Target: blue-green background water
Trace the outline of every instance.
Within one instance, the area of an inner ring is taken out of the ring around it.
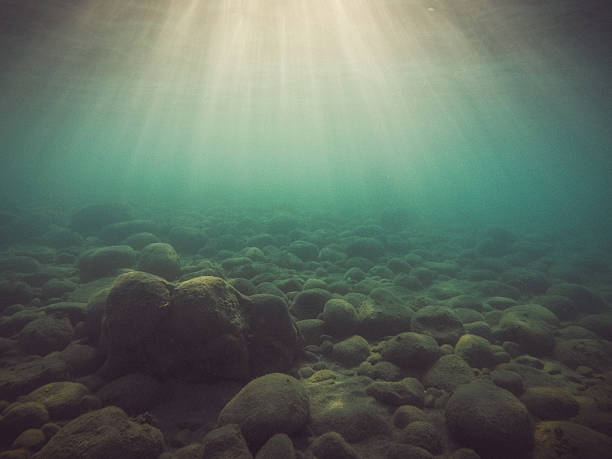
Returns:
[[[5,207],[57,203],[70,207],[93,201],[118,200],[147,204],[179,205],[210,203],[317,208],[406,206],[426,215],[497,222],[536,222],[576,226],[587,224],[606,231],[610,221],[611,113],[609,6],[595,2],[457,1],[286,1],[98,2],[2,0],[0,86],[1,190]]]

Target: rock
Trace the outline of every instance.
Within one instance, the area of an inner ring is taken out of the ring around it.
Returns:
[[[264,444],[269,438],[278,433],[291,434],[301,429],[309,419],[309,407],[308,398],[305,390],[301,383],[290,376],[279,373],[272,373],[252,380],[225,406],[219,415],[218,422],[222,424],[237,423],[250,446],[257,448]]]
[[[514,306],[505,310],[499,324],[504,340],[511,341],[518,343],[522,352],[537,356],[551,355],[554,347],[554,341],[553,332],[559,323],[558,318],[551,312],[547,309],[541,306],[533,304],[526,305]]]
[[[395,335],[409,329],[412,317],[414,311],[409,306],[392,302],[393,303],[381,303],[370,298],[366,298],[356,306],[358,318],[358,325],[357,329],[359,334],[368,338],[381,338],[385,336]]]
[[[411,423],[417,421],[426,421],[427,417],[423,410],[415,406],[411,405],[402,405],[397,408],[393,415],[393,425],[398,428],[401,429],[405,427]]]
[[[224,459],[228,458],[245,459],[252,459],[252,455],[247,445],[238,425],[234,424],[227,424],[208,432],[202,441],[202,449],[200,457],[210,459]]]
[[[577,400],[566,390],[562,388],[552,387],[529,387],[520,399],[530,412],[542,420],[562,420],[571,418],[577,415],[579,410],[579,406]]]
[[[112,457],[127,459],[156,458],[163,450],[163,434],[156,428],[146,424],[139,424],[129,419],[125,412],[117,407],[108,407],[84,414],[64,425],[39,452],[34,455],[32,459],[44,459],[53,457],[55,459],[105,459]]]
[[[110,376],[118,376],[140,370],[151,373],[158,366],[157,340],[161,338],[159,334],[160,324],[168,322],[168,308],[170,301],[170,294],[169,285],[165,280],[150,274],[139,272],[130,272],[121,275],[116,279],[108,295],[105,308],[102,333],[107,350],[107,359],[102,370],[106,374]],[[136,320],[139,327],[133,327]]]
[[[175,288],[169,313],[167,334],[171,336],[177,348],[171,358],[175,359],[172,365],[174,374],[189,374],[200,378],[205,376],[210,377],[236,379],[246,379],[249,374],[249,355],[247,339],[248,331],[248,311],[240,293],[221,278],[209,276],[201,276],[181,283]]]
[[[27,256],[13,255],[15,256],[3,257],[0,258],[0,272],[19,273],[25,274],[26,273],[34,273],[40,270],[40,263],[34,258]]]
[[[521,292],[517,288],[499,281],[491,280],[483,280],[475,283],[475,289],[479,292],[484,296],[493,297],[505,297],[517,300],[521,299]]]
[[[142,250],[146,246],[153,243],[157,243],[161,242],[159,238],[154,234],[147,232],[143,232],[139,233],[133,234],[122,241],[122,245],[128,245],[135,250]]]
[[[142,271],[154,274],[170,281],[176,280],[181,275],[181,270],[179,256],[171,245],[164,243],[152,243],[143,248],[139,264],[138,269]]]
[[[171,228],[168,234],[168,240],[180,253],[194,253],[206,244],[206,237],[204,233],[197,228],[182,226],[178,226]]]
[[[455,353],[464,360],[472,367],[479,368],[491,367],[496,363],[494,354],[490,344],[486,339],[474,335],[466,334],[461,337],[455,346]]]
[[[12,400],[15,397],[27,393],[40,386],[47,383],[68,378],[68,368],[65,362],[56,356],[49,355],[49,356],[38,358],[6,368],[0,368],[0,399]]]
[[[65,381],[63,382],[54,382],[46,384],[40,387],[27,395],[19,398],[19,402],[35,402],[44,405],[52,419],[69,419],[77,416],[85,410],[82,401],[83,397],[89,394],[89,390],[82,384],[74,382]]]
[[[67,346],[64,350],[58,353],[58,357],[65,361],[72,376],[80,376],[92,373],[100,367],[104,360],[103,356],[98,350],[98,349],[88,345],[80,344],[73,342]]]
[[[394,364],[390,362],[384,361],[380,361],[373,365],[368,362],[364,362],[362,365],[368,364],[370,366],[366,369],[360,366],[358,373],[363,374],[373,379],[377,379],[385,381],[399,381],[402,377],[402,372],[401,368]]]
[[[601,337],[607,340],[612,341],[612,313],[607,313],[605,314],[599,314],[589,315],[581,319],[578,323],[581,326],[596,333]]]
[[[349,244],[346,249],[346,252],[349,257],[361,257],[372,260],[376,260],[385,253],[384,247],[377,239],[371,238],[358,238]]]
[[[292,242],[288,247],[289,251],[304,261],[309,261],[316,260],[318,256],[319,252],[319,248],[314,244],[310,242],[298,240]]]
[[[566,297],[572,300],[580,312],[585,313],[596,314],[604,312],[609,312],[609,308],[600,296],[597,295],[585,287],[581,285],[569,283],[561,283],[551,286],[546,293],[548,295],[558,295]]]
[[[302,343],[296,326],[290,316],[285,300],[277,296],[264,294],[250,296],[250,301],[244,303],[247,310],[247,316],[250,333],[248,348],[249,356],[249,371],[251,376],[258,376],[268,373],[289,370],[301,347]]]
[[[292,440],[285,434],[282,433],[273,435],[256,454],[255,459],[297,459]]]
[[[503,273],[501,277],[502,281],[516,288],[524,295],[535,295],[544,293],[550,285],[545,275],[539,272],[523,268],[511,268]]]
[[[366,389],[366,393],[379,401],[393,406],[408,405],[414,405],[419,407],[423,407],[424,397],[424,389],[422,384],[417,379],[408,377],[396,382],[377,381],[370,384]]]
[[[137,257],[136,253],[130,246],[124,245],[118,245],[92,249],[84,253],[79,259],[77,264],[82,282],[87,282],[113,274],[119,269],[132,267],[136,262]]]
[[[18,402],[10,405],[1,412],[0,421],[0,443],[9,443],[21,432],[29,428],[36,428],[40,427],[48,421],[50,417],[48,412],[43,404],[36,402]]]
[[[97,393],[97,395],[104,405],[114,405],[124,409],[131,417],[149,410],[156,406],[160,401],[160,397],[162,386],[158,381],[149,376],[137,373],[132,373],[118,378],[103,386]]]
[[[0,336],[8,337],[13,335],[22,330],[25,325],[34,320],[44,316],[44,314],[37,308],[25,308],[15,312],[9,316],[0,316]]]
[[[93,344],[98,343],[101,331],[105,307],[110,288],[103,288],[93,293],[89,298],[86,309],[86,315],[84,320],[83,333]]]
[[[597,369],[601,371],[607,371],[612,370],[612,360],[609,355],[612,355],[612,343],[608,341],[596,339],[572,339],[558,342],[555,349],[555,357],[562,362],[572,368],[582,365]]]
[[[485,381],[478,380],[458,387],[448,401],[445,412],[447,426],[453,438],[461,444],[474,449],[483,457],[512,458],[520,457],[533,446],[533,436],[528,412],[522,403],[509,392]]]
[[[102,240],[112,243],[117,243],[125,239],[134,234],[145,232],[149,232],[155,234],[159,231],[156,224],[149,220],[136,219],[138,220],[130,220],[117,222],[103,227],[98,234]]]
[[[0,312],[2,312],[5,308],[14,304],[28,304],[34,297],[34,293],[31,287],[27,283],[19,281],[0,281]]]
[[[73,329],[71,323],[67,318],[61,319],[57,319],[50,316],[44,315],[30,322],[24,327],[19,335],[19,343],[25,352],[32,354],[45,355],[52,351],[64,349],[71,341],[73,334]]]
[[[330,335],[339,337],[350,336],[356,330],[358,323],[357,312],[353,305],[343,299],[332,298],[325,303],[323,311],[322,318],[325,323],[325,332]]]
[[[612,449],[612,438],[606,435],[579,424],[567,421],[546,421],[538,423],[535,427],[535,446],[533,454],[533,459],[554,459],[561,458],[600,459],[609,457]]]
[[[520,396],[524,391],[524,386],[522,378],[519,374],[513,371],[509,370],[500,369],[496,369],[491,372],[491,378],[494,384],[513,393],[516,396]]]
[[[574,301],[564,296],[558,295],[543,295],[532,298],[532,302],[543,306],[547,308],[561,320],[574,320],[580,313],[579,307],[577,305]]]
[[[443,307],[431,306],[426,306],[416,311],[412,318],[411,325],[413,331],[431,336],[440,344],[449,344],[454,345],[462,334],[464,334],[464,329],[461,321],[451,309]]]
[[[41,291],[42,297],[50,299],[51,298],[60,298],[65,294],[72,291],[76,288],[76,284],[74,282],[67,280],[53,278],[45,282],[42,287]]]
[[[370,351],[368,342],[360,336],[355,335],[335,344],[332,351],[332,358],[347,367],[352,367],[357,365],[368,357]]]
[[[306,319],[295,322],[298,329],[303,338],[306,345],[319,345],[321,342],[321,337],[324,333],[324,328],[325,324],[322,320],[318,319]]]
[[[442,440],[440,434],[434,425],[425,421],[414,421],[403,428],[399,436],[401,442],[410,444],[424,449],[433,454],[440,454],[442,451]]]
[[[331,297],[331,293],[326,290],[317,288],[317,289],[304,290],[296,296],[291,307],[291,313],[298,319],[315,319],[322,312],[325,304]]]
[[[442,355],[425,374],[423,378],[423,382],[426,387],[433,387],[451,392],[461,385],[469,383],[474,379],[474,375],[473,371],[467,363],[456,354]]]
[[[94,234],[105,226],[114,223],[127,220],[131,218],[131,214],[126,206],[120,204],[108,203],[103,204],[95,204],[86,206],[73,214],[71,220],[71,228],[76,231],[84,235],[89,235]]]
[[[66,318],[70,319],[71,324],[75,325],[85,319],[87,310],[87,303],[67,301],[65,302],[59,302],[50,304],[41,308],[42,311],[55,318]]]
[[[312,446],[312,450],[317,459],[359,459],[359,455],[353,448],[338,432],[328,432],[314,439]]]
[[[403,368],[425,368],[432,364],[437,358],[439,354],[439,347],[435,340],[431,336],[410,332],[405,332],[394,337],[384,343],[382,349],[382,355],[384,359],[393,363]]]
[[[24,431],[15,439],[11,445],[11,448],[22,448],[27,449],[31,451],[35,451],[41,448],[46,440],[45,435],[41,429],[31,428]]]

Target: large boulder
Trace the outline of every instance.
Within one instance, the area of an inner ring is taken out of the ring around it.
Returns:
[[[84,253],[79,259],[77,264],[79,269],[81,281],[86,282],[110,275],[119,269],[132,267],[136,262],[137,257],[136,253],[130,246],[124,245],[118,245],[116,246],[110,246],[92,249]]]
[[[448,401],[445,412],[448,429],[454,439],[461,444],[474,449],[484,458],[513,458],[522,457],[533,446],[533,435],[529,415],[526,408],[513,394],[481,379],[458,387]]]
[[[153,275],[141,272],[131,272],[120,275],[115,281],[106,299],[102,328],[102,335],[107,351],[107,359],[102,370],[103,374],[110,377],[136,371],[153,372],[166,370],[160,364],[158,350],[163,347],[164,335],[159,332],[167,321],[170,301],[170,285],[163,279]]]
[[[222,410],[218,419],[219,424],[238,424],[244,436],[251,447],[257,448],[263,445],[269,438],[278,433],[292,434],[301,429],[309,421],[309,403],[307,394],[301,383],[289,375],[278,373],[271,373],[253,380],[244,387]]]
[[[142,271],[157,275],[167,280],[172,281],[176,280],[181,274],[180,260],[178,255],[174,249],[170,244],[162,243],[150,243],[143,248],[138,268]]]
[[[131,272],[118,276],[108,296],[104,312],[102,341],[106,346],[109,355],[101,373],[108,377],[117,377],[134,371],[158,377],[181,376],[197,380],[212,379],[243,379],[273,371],[284,371],[290,367],[301,345],[301,340],[283,299],[272,295],[255,295],[251,298],[244,296],[221,278],[210,276],[197,277],[173,286],[160,277],[140,272]]]
[[[180,283],[173,292],[171,308],[170,306],[167,332],[173,339],[177,348],[174,354],[174,365],[181,373],[206,375],[225,378],[246,379],[249,374],[249,355],[247,339],[248,331],[248,318],[241,294],[221,278],[209,276],[202,276]]]
[[[247,315],[250,333],[248,349],[249,353],[249,367],[251,376],[257,376],[276,371],[285,371],[289,369],[300,349],[302,342],[296,326],[290,316],[287,304],[283,298],[267,294],[257,294],[250,297],[248,302],[244,297],[241,301],[246,305]]]
[[[163,450],[163,435],[158,429],[147,424],[142,424],[132,421],[122,409],[112,406],[84,414],[69,422],[60,429],[39,452],[34,455],[32,459],[105,459],[109,458],[136,459],[153,458],[158,456]]]

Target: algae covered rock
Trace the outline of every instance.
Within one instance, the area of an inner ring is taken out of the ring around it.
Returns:
[[[89,395],[89,390],[83,384],[67,381],[49,383],[42,386],[27,395],[20,398],[20,402],[34,402],[42,404],[47,410],[52,419],[68,419],[77,416],[86,410],[86,406],[82,401],[85,396]]]
[[[356,366],[367,358],[369,354],[369,344],[364,338],[358,335],[355,335],[334,345],[332,351],[332,356],[335,360],[348,367]]]
[[[158,429],[147,424],[139,424],[131,420],[124,411],[117,407],[108,407],[84,414],[64,425],[33,458],[38,459],[52,458],[57,459],[106,459],[113,457],[128,459],[140,459],[157,457],[163,450],[163,435]]]
[[[416,311],[412,318],[411,325],[412,331],[432,336],[440,344],[449,344],[454,345],[457,341],[464,333],[463,323],[451,309],[437,306],[426,306]]]
[[[110,246],[92,249],[84,253],[79,259],[77,263],[80,273],[81,281],[87,282],[113,274],[118,269],[131,267],[136,263],[137,257],[136,253],[130,246],[124,245],[118,245],[116,246]]]
[[[433,387],[449,391],[453,391],[458,387],[474,380],[474,373],[470,366],[461,358],[458,355],[452,354],[442,356],[428,369],[423,378],[423,381],[426,387]]]
[[[385,342],[383,346],[382,353],[383,358],[403,368],[425,368],[433,363],[437,358],[439,354],[439,347],[434,338],[430,336],[422,334],[410,332],[406,332],[398,335]]]
[[[458,387],[448,401],[445,412],[447,425],[452,437],[462,445],[469,447],[477,451],[483,458],[511,458],[522,457],[533,445],[533,435],[528,412],[524,405],[511,393],[488,382],[478,380]]]
[[[174,249],[170,244],[162,243],[157,242],[148,245],[143,248],[138,268],[142,271],[157,275],[167,280],[172,281],[177,279],[181,273],[180,260],[178,255]]]
[[[309,419],[309,404],[305,389],[300,382],[288,375],[279,373],[271,373],[252,380],[225,406],[219,415],[218,420],[219,424],[238,424],[249,445],[256,447],[263,445],[269,438],[278,433],[291,434],[301,429]]]
[[[45,355],[53,351],[64,349],[70,342],[72,338],[74,330],[68,318],[58,319],[48,315],[44,315],[30,322],[24,327],[19,335],[19,344],[27,353]]]
[[[583,425],[567,421],[546,421],[538,423],[535,427],[535,446],[533,454],[533,459],[553,459],[562,458],[599,459],[609,457],[612,450],[612,438],[609,436]]]

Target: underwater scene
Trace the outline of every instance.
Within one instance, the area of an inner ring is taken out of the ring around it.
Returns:
[[[612,459],[612,22],[610,2],[557,0],[0,0],[0,459]]]

